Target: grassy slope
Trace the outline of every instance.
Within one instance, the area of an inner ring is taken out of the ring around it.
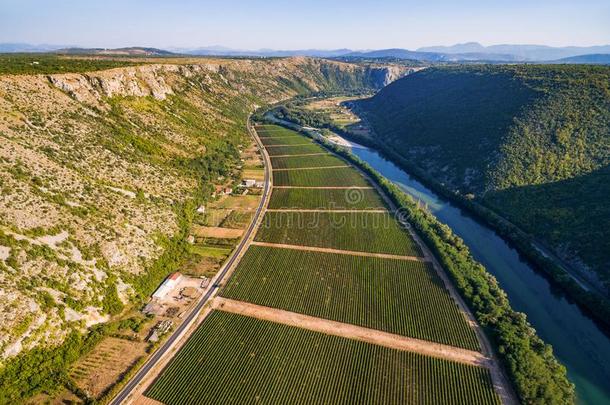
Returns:
[[[597,225],[601,219],[607,222],[609,217],[599,196],[610,195],[610,183],[603,181],[610,158],[610,68],[583,66],[481,66],[431,69],[411,75],[388,86],[371,99],[360,103],[381,141],[389,145],[440,182],[460,191],[481,196],[482,202],[565,253],[574,253],[607,281],[609,276],[610,249],[599,248],[599,240],[610,241],[610,230]],[[600,237],[591,239],[591,229]]]

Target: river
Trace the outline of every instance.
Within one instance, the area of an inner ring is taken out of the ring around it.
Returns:
[[[375,151],[352,143],[352,152],[401,188],[405,192],[425,203],[438,219],[452,228],[453,232],[461,237],[469,247],[474,257],[486,267],[488,271],[494,275],[508,295],[513,308],[526,314],[530,322],[544,341],[552,345],[557,358],[566,366],[569,379],[575,384],[578,403],[595,405],[610,404],[610,338],[603,333],[597,325],[574,304],[567,301],[563,295],[551,286],[549,282],[522,259],[514,249],[491,229],[475,220],[465,212],[450,202],[441,198],[432,191],[411,177],[404,171],[384,158]]]

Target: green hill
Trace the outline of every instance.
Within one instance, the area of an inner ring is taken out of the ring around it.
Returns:
[[[390,147],[436,181],[461,194],[472,194],[476,200],[551,246],[566,260],[570,261],[591,279],[597,274],[608,288],[610,281],[610,229],[602,224],[610,224],[610,214],[606,201],[610,193],[609,169],[610,161],[610,67],[574,65],[568,66],[521,65],[517,66],[480,66],[431,68],[408,76],[389,85],[372,98],[359,103],[381,144]]]

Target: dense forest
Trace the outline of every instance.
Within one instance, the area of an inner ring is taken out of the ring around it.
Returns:
[[[479,66],[430,68],[408,76],[389,85],[372,98],[358,102],[355,106],[363,112],[373,129],[378,143],[385,145],[446,189],[492,210],[554,250],[564,261],[602,289],[610,288],[610,229],[603,225],[610,223],[610,212],[605,201],[610,194],[609,170],[610,160],[610,67],[552,65]]]

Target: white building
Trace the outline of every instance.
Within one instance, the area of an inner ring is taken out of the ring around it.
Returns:
[[[153,293],[152,298],[155,299],[162,299],[177,285],[180,280],[182,276],[179,272],[175,272],[168,276],[155,292]]]

